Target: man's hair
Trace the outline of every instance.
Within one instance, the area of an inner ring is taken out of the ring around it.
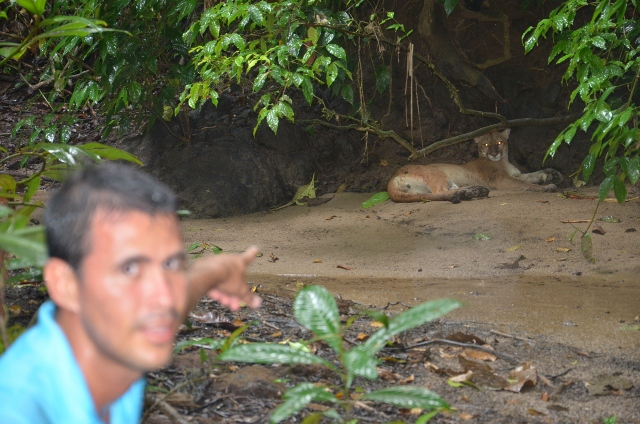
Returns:
[[[52,197],[48,203],[45,213],[45,223],[49,256],[61,259],[70,264],[75,271],[79,272],[85,255],[91,249],[91,227],[93,218],[97,210],[107,212],[122,212],[139,211],[152,215],[159,213],[174,214],[177,208],[177,198],[170,188],[153,177],[129,165],[110,162],[96,165],[91,165],[73,174]]]

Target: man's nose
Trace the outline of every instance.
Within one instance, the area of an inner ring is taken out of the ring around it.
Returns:
[[[146,296],[152,305],[160,307],[173,307],[175,300],[175,284],[173,284],[173,277],[162,267],[153,267],[146,279]]]

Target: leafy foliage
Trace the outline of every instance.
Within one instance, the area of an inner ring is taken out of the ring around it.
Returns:
[[[294,314],[299,323],[314,333],[318,339],[327,343],[336,353],[340,359],[341,368],[313,354],[296,344],[278,345],[260,343],[248,344],[236,344],[223,351],[216,359],[227,361],[272,364],[276,363],[289,364],[314,364],[326,367],[339,373],[343,380],[344,386],[340,395],[336,395],[334,388],[310,383],[302,383],[286,391],[283,397],[285,401],[272,413],[271,422],[279,422],[298,412],[311,402],[326,402],[349,411],[351,399],[349,392],[356,376],[372,379],[376,379],[378,375],[376,367],[379,362],[376,355],[393,336],[437,318],[459,307],[459,302],[447,299],[431,301],[416,306],[389,319],[382,314],[375,312],[368,312],[385,325],[363,343],[351,349],[346,349],[343,338],[345,328],[341,326],[336,301],[327,290],[320,286],[308,286],[299,291],[293,304]],[[449,405],[437,395],[421,387],[411,386],[385,388],[364,394],[358,398],[388,403],[405,408],[422,408],[428,411],[440,411],[449,409]],[[324,413],[331,418],[341,420],[340,414],[334,408]]]
[[[571,103],[578,97],[584,104],[583,115],[559,134],[550,147],[547,154],[553,156],[562,142],[571,143],[578,129],[585,131],[592,130],[592,143],[589,153],[582,163],[583,180],[588,181],[594,170],[597,158],[604,154],[604,166],[605,180],[600,184],[599,197],[602,202],[612,189],[617,200],[623,203],[627,195],[625,180],[635,185],[640,179],[640,132],[638,125],[640,114],[637,104],[638,96],[637,87],[640,76],[640,26],[636,0],[599,0],[589,3],[582,0],[568,0],[554,10],[534,28],[529,28],[523,35],[525,51],[529,53],[551,30],[555,43],[548,61],[567,65],[564,81],[575,80],[577,85],[571,94]],[[591,13],[591,19],[577,22],[575,17]]]

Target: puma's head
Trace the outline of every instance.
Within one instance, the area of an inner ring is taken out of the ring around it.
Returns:
[[[506,129],[501,132],[495,131],[473,139],[477,142],[480,157],[485,157],[493,161],[500,161],[503,157],[508,161],[508,143],[507,141],[510,133],[510,129]]]

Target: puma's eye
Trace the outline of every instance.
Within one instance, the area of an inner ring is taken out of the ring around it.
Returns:
[[[484,143],[484,146],[487,147],[490,145],[488,143]]]
[[[128,262],[123,265],[122,269],[123,273],[129,276],[135,276],[139,271],[139,264],[136,262]]]
[[[500,145],[503,143],[500,141],[498,141],[497,144]]]

